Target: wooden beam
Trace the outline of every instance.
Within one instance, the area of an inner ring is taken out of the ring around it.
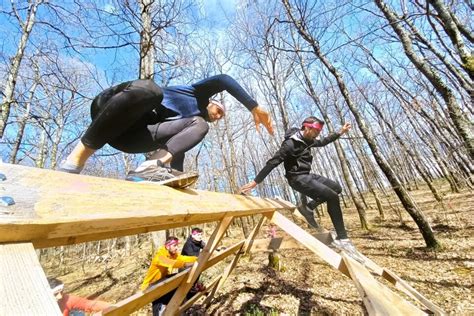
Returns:
[[[145,305],[152,302],[157,299],[168,293],[177,287],[185,278],[188,274],[190,270],[186,270],[179,273],[174,276],[164,280],[156,284],[151,286],[145,291],[140,291],[133,295],[125,299],[102,311],[102,315],[115,316],[127,315],[141,308]]]
[[[340,255],[315,238],[300,227],[288,219],[278,212],[274,212],[274,213],[268,217],[271,221],[282,229],[289,235],[300,242],[306,247],[312,251],[325,261],[330,265],[335,268],[339,270],[346,275],[350,277],[349,273]]]
[[[290,235],[315,253],[329,264],[340,271],[347,276],[352,278],[346,265],[346,264],[340,255],[314,238],[308,233],[276,211],[270,218],[272,222],[276,224]],[[436,305],[429,301],[429,300],[392,272],[379,266],[367,257],[363,256],[365,260],[365,268],[378,275],[395,285],[395,287],[403,291],[421,303],[437,315],[445,315],[446,313]]]
[[[202,297],[205,295],[209,295],[209,292],[213,291],[213,290],[217,285],[219,281],[222,276],[219,276],[216,278],[207,285],[205,291],[196,293],[193,297],[188,300],[182,305],[180,307],[178,313],[180,314],[187,310],[190,307],[197,301]]]
[[[356,286],[370,315],[428,315],[409,302],[405,300],[392,291],[387,287],[382,285],[376,280],[374,278],[365,267],[351,258],[344,254],[342,254],[343,259]]]
[[[391,282],[395,287],[411,297],[416,300],[422,304],[432,312],[436,315],[448,315],[445,311],[435,304],[430,301],[424,296],[402,279],[390,270],[383,268],[383,272],[382,277],[387,280]]]
[[[253,241],[252,246],[251,252],[274,251],[280,249],[302,249],[306,247],[293,238],[289,237],[274,237],[276,238],[258,239]],[[312,234],[312,236],[320,241],[326,245],[328,245],[332,242],[332,238],[329,232],[324,233]]]
[[[245,196],[196,190],[179,190],[151,183],[138,183],[121,180],[71,174],[49,170],[2,163],[1,169],[8,179],[2,182],[4,190],[2,194],[13,198],[17,204],[8,207],[9,214],[0,216],[0,243],[23,242],[32,242],[39,247],[47,247],[122,236],[138,233],[222,220],[226,216],[245,216],[287,209],[289,205],[271,200]]]
[[[264,223],[267,217],[262,216],[257,224],[253,229],[246,239],[244,244],[241,250],[235,256],[229,265],[225,269],[218,283],[208,295],[204,302],[204,305],[208,306],[213,298],[215,294],[223,285],[229,276],[237,265],[242,255],[248,254],[252,247],[253,247],[253,243],[254,239],[257,235]]]
[[[292,238],[275,237],[277,238],[265,239],[258,239],[253,241],[251,252],[266,252],[273,251],[281,249],[303,249],[306,247]]]
[[[44,272],[40,264],[33,246],[31,243],[17,243],[13,244],[0,244],[0,315],[62,315],[58,306],[56,299],[52,293]]]
[[[129,297],[114,304],[106,310],[102,311],[102,315],[106,315],[110,316],[114,315],[118,316],[123,315],[128,315],[138,310],[139,309],[178,287],[185,279],[189,275],[189,270],[185,270],[170,278],[151,286],[144,292],[140,291]],[[206,263],[205,269],[208,269],[231,255],[241,251],[244,241],[240,241],[232,246],[220,252],[213,255]]]
[[[201,273],[204,269],[206,265],[208,260],[216,248],[227,229],[232,221],[233,217],[231,216],[227,216],[221,221],[219,225],[215,230],[211,237],[209,238],[208,242],[200,254],[197,261],[192,268],[186,281],[181,283],[170,301],[166,306],[164,313],[165,316],[175,315],[179,310],[180,305],[191,288]]]

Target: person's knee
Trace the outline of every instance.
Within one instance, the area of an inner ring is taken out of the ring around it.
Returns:
[[[339,194],[334,190],[327,188],[329,189],[324,190],[318,197],[323,199],[326,201],[338,201],[339,199]]]
[[[209,126],[207,122],[201,117],[197,116],[193,118],[192,125],[194,132],[198,135],[202,137],[203,137],[207,134],[209,130]]]
[[[335,185],[333,189],[337,194],[340,194],[342,192],[342,188],[340,184],[339,183],[335,183]]]

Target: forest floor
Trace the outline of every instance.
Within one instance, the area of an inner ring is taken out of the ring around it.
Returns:
[[[427,216],[443,248],[439,251],[427,250],[420,233],[405,211],[395,203],[385,205],[385,220],[381,221],[377,210],[369,208],[366,215],[372,227],[370,231],[361,230],[357,211],[351,207],[345,209],[345,221],[351,238],[359,251],[383,267],[390,269],[430,300],[450,314],[461,315],[474,315],[473,283],[474,271],[474,192],[468,190],[458,194],[444,194],[444,207],[434,201],[426,191],[414,191],[412,194]],[[291,315],[349,315],[366,314],[362,301],[353,282],[338,271],[332,268],[307,249],[289,249],[280,251],[283,267],[281,272],[268,267],[268,253],[261,252],[240,259],[239,264],[209,306],[206,310],[198,303],[189,309],[187,314]],[[129,256],[125,256],[123,250],[111,255],[96,256],[93,260],[80,260],[78,256],[67,255],[60,267],[57,259],[42,255],[41,262],[48,276],[58,277],[66,283],[66,292],[113,302],[119,301],[135,293],[151,261],[151,243],[147,241],[133,247]],[[227,264],[223,263],[209,269],[200,277],[204,284],[219,273]],[[239,238],[240,231],[223,239],[224,244],[230,244]],[[309,232],[308,226],[296,216],[285,214]],[[320,219],[325,228],[333,228],[327,215]],[[148,306],[138,311],[133,315],[152,315]],[[277,238],[286,236],[282,231],[277,231]],[[397,213],[397,207],[401,212],[403,223]],[[264,237],[266,230],[264,226],[260,238]],[[373,201],[367,201],[370,206],[374,206]]]

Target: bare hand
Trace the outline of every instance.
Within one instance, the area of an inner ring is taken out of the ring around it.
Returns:
[[[269,134],[274,135],[274,131],[271,117],[269,113],[259,106],[256,107],[251,110],[256,127],[257,131],[260,132],[260,124],[263,124],[269,133]]]
[[[349,123],[345,123],[342,127],[340,131],[339,132],[340,135],[342,135],[348,132],[351,128],[351,124]]]
[[[257,186],[257,183],[255,181],[251,181],[240,188],[239,191],[240,194],[246,194],[251,191],[251,190]]]
[[[193,263],[188,262],[184,264],[184,268],[189,268],[193,266],[195,264]]]

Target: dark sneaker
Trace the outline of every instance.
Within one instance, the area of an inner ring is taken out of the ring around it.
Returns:
[[[71,163],[66,160],[63,160],[60,164],[59,168],[56,170],[58,171],[75,174],[80,174],[80,173],[84,167],[82,166],[80,167],[75,165]]]
[[[152,181],[156,182],[163,181],[175,178],[179,172],[174,170],[170,168],[163,167],[156,165],[151,165],[140,171],[131,171],[127,173],[126,180],[138,182],[143,181]]]
[[[307,206],[300,204],[297,207],[298,210],[301,215],[305,218],[307,223],[311,226],[319,230],[320,226],[316,221],[314,217],[313,211],[308,209]]]
[[[323,201],[318,198],[318,199],[310,201],[307,205],[307,207],[311,210],[317,209],[315,208],[324,202],[325,201]]]
[[[364,264],[364,260],[363,256],[359,253],[353,244],[349,239],[335,239],[331,244],[331,246],[345,252],[348,255],[353,259],[359,262],[360,263]]]

